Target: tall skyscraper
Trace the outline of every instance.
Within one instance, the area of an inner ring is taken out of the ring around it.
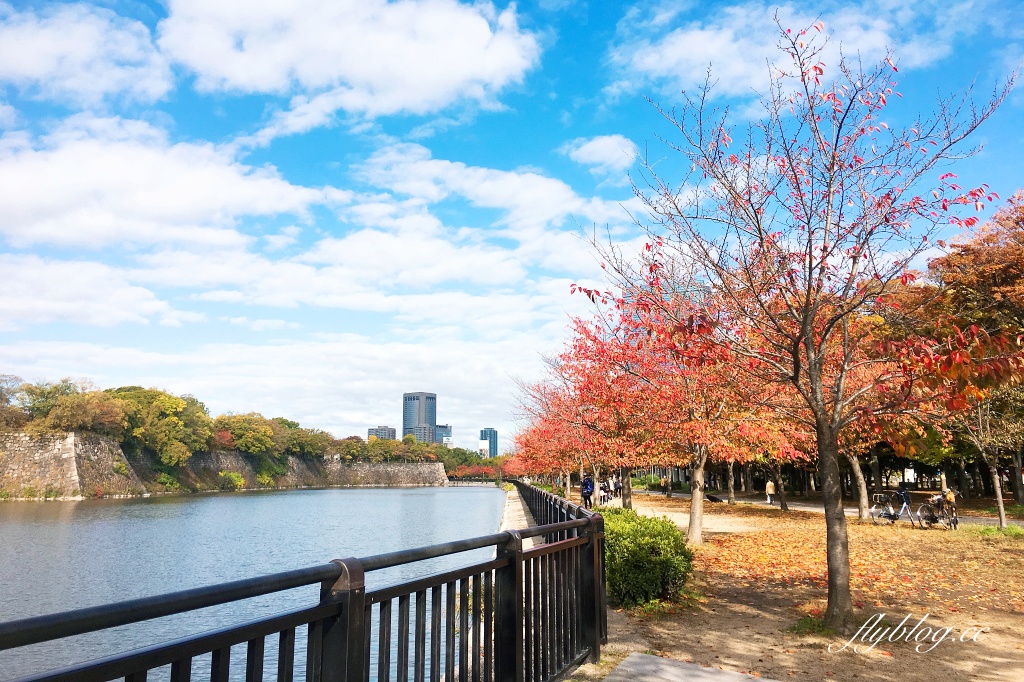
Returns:
[[[480,435],[481,447],[485,440],[488,444],[488,458],[495,458],[498,454],[498,434],[496,429],[492,428],[485,428],[480,431]]]
[[[436,427],[436,394],[423,392],[403,393],[403,422],[402,433],[403,437],[410,434],[416,435],[418,441],[434,442],[434,434]],[[429,427],[429,430],[421,430],[418,434],[414,431],[418,427]]]
[[[396,429],[388,426],[378,426],[377,428],[368,428],[368,437],[375,437],[382,440],[396,440]]]

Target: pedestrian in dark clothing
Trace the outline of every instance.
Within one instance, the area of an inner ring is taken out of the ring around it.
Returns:
[[[592,508],[592,497],[594,490],[594,482],[588,474],[581,483],[581,495],[584,507],[588,509]]]

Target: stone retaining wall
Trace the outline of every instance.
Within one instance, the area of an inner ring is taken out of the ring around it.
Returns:
[[[0,498],[79,498],[84,496],[137,495],[146,493],[145,487],[125,458],[118,444],[111,439],[91,434],[63,434],[34,436],[22,433],[0,433]]]
[[[152,490],[163,491],[163,486],[153,484],[157,470],[153,463],[134,456],[131,462],[125,457],[119,444],[112,439],[91,434],[66,434],[36,436],[20,433],[0,433],[0,499],[70,498],[139,495],[147,493],[142,478],[150,479]],[[288,458],[286,474],[277,478],[274,488],[349,486],[402,487],[409,486],[442,486],[448,484],[442,463],[348,463],[337,460],[320,461]],[[178,476],[183,485],[198,489],[218,489],[223,481],[220,472],[234,472],[241,475],[247,488],[257,487],[258,458],[234,450],[193,454]]]

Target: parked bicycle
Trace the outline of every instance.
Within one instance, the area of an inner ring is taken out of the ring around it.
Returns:
[[[959,492],[955,490],[947,490],[929,498],[925,503],[921,504],[917,512],[920,528],[927,529],[939,523],[946,529],[957,529],[958,521],[955,499]]]
[[[910,505],[910,494],[905,490],[901,489],[891,493],[873,495],[873,505],[869,512],[874,524],[881,524],[887,521],[892,526],[905,512],[912,526],[915,526],[914,517]]]

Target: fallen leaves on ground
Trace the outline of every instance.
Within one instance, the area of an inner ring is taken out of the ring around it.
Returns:
[[[1024,541],[1011,538],[986,538],[941,529],[919,530],[901,522],[894,526],[879,526],[850,519],[848,525],[852,597],[859,606],[872,607],[923,605],[932,613],[995,610],[1024,613],[1024,586],[1020,579],[1024,556]],[[819,513],[795,511],[786,512],[764,507],[716,505],[711,513],[745,517],[763,524],[764,531],[710,536],[695,555],[695,567],[713,583],[716,575],[728,576],[734,586],[756,588],[767,581],[783,586],[827,587],[825,518]],[[688,500],[658,500],[658,506],[673,511],[688,511]]]
[[[1021,562],[1024,557],[1024,543],[987,542],[983,539],[941,530],[920,531],[909,527],[879,527],[850,522],[849,528],[851,586],[854,602],[868,603],[876,607],[914,603],[927,605],[932,612],[957,612],[966,607],[1001,610],[1024,613],[1024,589],[1019,580]],[[784,585],[827,586],[825,533],[823,517],[815,519],[779,517],[767,531],[712,537],[696,555],[696,567],[708,575],[719,574],[727,575],[753,586],[762,581],[772,581]]]

